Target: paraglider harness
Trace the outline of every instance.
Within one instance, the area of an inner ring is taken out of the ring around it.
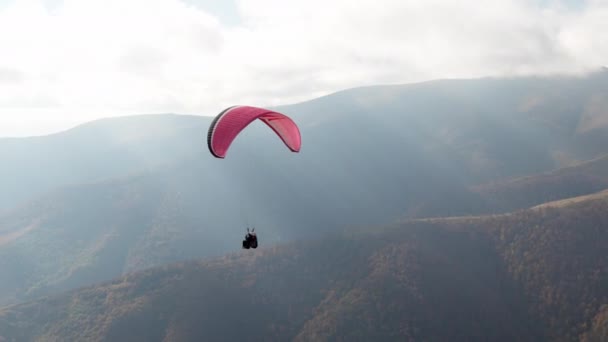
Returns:
[[[258,243],[257,238],[255,231],[255,228],[252,229],[250,233],[249,228],[247,228],[247,233],[242,243],[242,248],[245,249],[254,248],[254,249],[258,247]]]

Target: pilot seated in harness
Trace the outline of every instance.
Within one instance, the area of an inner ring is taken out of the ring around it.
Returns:
[[[245,249],[254,248],[254,249],[258,247],[258,243],[257,238],[255,231],[255,228],[252,229],[250,233],[249,228],[247,228],[247,233],[242,243],[242,248]]]

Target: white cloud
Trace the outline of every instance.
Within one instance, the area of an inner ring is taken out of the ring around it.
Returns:
[[[103,116],[161,112],[172,112],[211,115],[233,103],[274,105],[307,99],[344,88],[380,83],[404,83],[444,77],[472,77],[490,75],[536,74],[586,71],[608,63],[608,1],[589,1],[578,8],[563,6],[558,2],[546,2],[543,6],[531,1],[518,0],[508,1],[489,0],[480,5],[479,1],[397,0],[322,1],[242,0],[237,2],[241,25],[226,25],[202,9],[177,0],[66,0],[50,9],[40,0],[16,0],[0,8],[0,136],[44,133]]]

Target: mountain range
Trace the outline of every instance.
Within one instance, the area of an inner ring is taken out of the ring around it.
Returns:
[[[256,122],[238,137],[225,160],[213,159],[204,141],[211,117],[162,114],[98,120],[60,133],[39,137],[0,139],[0,269],[0,306],[28,302],[1,310],[0,335],[7,340],[63,340],[78,336],[106,340],[198,340],[204,335],[219,339],[347,339],[381,339],[442,340],[457,335],[463,340],[586,340],[606,336],[606,281],[604,195],[608,179],[608,71],[604,70],[582,77],[541,77],[441,80],[415,84],[366,87],[347,90],[302,103],[275,108],[293,117],[302,130],[303,148],[297,155],[288,151],[266,126]],[[247,226],[256,226],[262,247],[249,255],[237,251]],[[157,327],[147,335],[142,331],[152,323]],[[212,311],[227,321],[207,316]],[[83,286],[93,286],[65,294]]]

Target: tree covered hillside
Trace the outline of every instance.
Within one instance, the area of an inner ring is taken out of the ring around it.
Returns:
[[[409,221],[388,227],[367,228],[323,239],[240,253],[207,261],[186,262],[127,275],[108,283],[37,301],[5,308],[0,313],[0,330],[5,340],[58,340],[125,341],[148,340],[184,341],[205,339],[218,340],[366,340],[375,339],[442,341],[449,339],[473,341],[598,341],[606,338],[607,273],[608,261],[608,199],[605,195],[558,205],[550,205],[505,215]]]

